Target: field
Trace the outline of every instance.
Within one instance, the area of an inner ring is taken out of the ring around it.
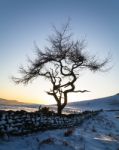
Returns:
[[[80,108],[82,107],[84,111],[84,106],[86,106],[86,109],[99,109],[102,105],[104,110],[97,115],[92,118],[92,117],[89,118],[84,121],[79,127],[75,127],[63,129],[49,130],[41,132],[34,133],[22,136],[15,137],[15,136],[12,137],[4,136],[4,138],[0,140],[0,150],[50,150],[101,150],[119,150],[119,111],[116,109],[118,108],[119,96],[115,95],[110,97],[98,100],[81,102],[81,104],[77,105],[74,105],[78,103],[72,103],[68,105],[68,109],[69,107],[73,109],[74,109],[74,106],[77,110],[77,106]],[[91,104],[92,102],[92,106],[91,108]],[[112,102],[113,99],[113,104]]]

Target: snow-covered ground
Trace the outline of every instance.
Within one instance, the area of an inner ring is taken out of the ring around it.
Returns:
[[[86,120],[81,126],[76,128],[70,129],[61,129],[36,133],[29,135],[20,137],[16,137],[4,138],[6,139],[0,141],[0,150],[50,150],[119,150],[119,120],[118,115],[119,117],[119,112],[117,111],[113,112],[102,112],[97,116],[94,117],[96,118]],[[67,131],[72,132],[68,136],[64,135],[68,132]]]
[[[96,99],[90,100],[89,100],[74,102],[68,104],[67,107],[67,108],[72,109],[83,111],[88,110],[100,110],[98,109],[108,110],[115,109],[113,110],[118,109],[119,109],[119,94],[117,94],[112,96]]]
[[[0,150],[119,150],[119,111],[104,111],[92,118],[90,118],[84,121],[84,122],[81,126],[70,129],[61,129],[49,131],[34,133],[33,134],[19,137],[4,137],[4,139],[0,139]],[[116,95],[116,96],[109,98],[101,100],[95,100],[95,102],[89,105],[84,102],[85,106],[89,106],[87,107],[93,109],[99,108],[102,106],[107,109],[114,109],[116,110],[119,103],[119,95]],[[72,105],[76,107],[78,105]],[[84,108],[82,104],[83,110]],[[81,104],[80,107],[78,108],[81,108]]]

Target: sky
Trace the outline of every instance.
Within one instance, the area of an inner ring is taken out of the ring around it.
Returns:
[[[49,82],[41,78],[36,79],[31,83],[26,86],[22,85],[15,85],[11,79],[11,75],[19,76],[18,68],[21,64],[26,66],[27,62],[27,55],[31,58],[35,57],[34,51],[35,51],[34,43],[38,43],[37,44],[41,50],[42,49],[49,44],[47,40],[48,36],[53,34],[52,26],[55,25],[59,29],[70,17],[70,21],[71,31],[75,39],[85,39],[87,43],[86,51],[87,49],[90,54],[98,55],[99,58],[105,58],[110,52],[111,56],[111,61],[109,66],[113,67],[107,72],[92,73],[88,71],[81,72],[81,75],[79,79],[76,84],[77,88],[81,90],[87,89],[92,92],[86,93],[80,93],[69,95],[69,101],[77,101],[91,99],[113,95],[119,92],[119,0],[0,0],[0,98],[3,98],[11,100],[18,100],[22,102],[28,102],[44,104],[48,104],[55,103],[55,101],[52,97],[47,95],[45,91],[47,91],[50,87]]]

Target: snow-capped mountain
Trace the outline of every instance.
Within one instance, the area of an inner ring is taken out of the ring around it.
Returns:
[[[114,109],[119,109],[119,92],[118,94],[111,96],[97,99],[89,100],[74,102],[69,103],[67,106],[67,107],[72,109],[76,108],[74,109],[87,110],[96,110],[101,109],[108,110],[112,109],[116,110]]]
[[[0,105],[22,105],[23,104],[24,106],[25,103],[17,101],[18,100],[8,100],[1,98],[0,99]]]

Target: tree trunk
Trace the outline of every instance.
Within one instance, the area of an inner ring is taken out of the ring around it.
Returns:
[[[57,112],[60,117],[62,113],[62,111],[63,110],[61,106],[61,105],[58,105],[57,108]]]
[[[57,111],[58,115],[61,115],[62,113],[62,111],[67,104],[67,93],[64,93],[64,103],[63,104],[59,103],[57,103]]]

